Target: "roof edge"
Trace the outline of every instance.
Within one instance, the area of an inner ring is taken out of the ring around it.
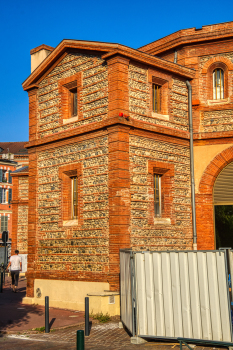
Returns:
[[[49,68],[51,68],[58,58],[68,49],[75,49],[95,51],[103,52],[103,58],[108,57],[110,55],[118,53],[131,58],[148,64],[157,66],[164,69],[176,72],[178,74],[183,75],[192,79],[194,76],[194,70],[177,64],[172,63],[157,57],[152,56],[148,53],[119,44],[111,43],[106,43],[94,42],[71,40],[64,39],[42,62],[31,74],[22,84],[24,90],[29,90],[34,87],[35,87],[37,82]],[[175,67],[180,67],[176,70]],[[173,69],[169,69],[170,66]]]
[[[194,27],[186,29],[182,29],[166,36],[162,38],[156,40],[140,47],[138,49],[144,52],[158,54],[163,52],[174,48],[184,44],[191,43],[209,41],[213,41],[217,39],[225,39],[233,37],[233,21],[228,22],[220,23],[210,25],[206,25],[199,28]]]

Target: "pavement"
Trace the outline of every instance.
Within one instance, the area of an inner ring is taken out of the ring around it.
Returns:
[[[10,277],[6,277],[5,285],[3,289],[3,293],[0,293],[0,332],[14,332],[30,330],[45,326],[45,314],[43,306],[22,304],[22,300],[26,293],[26,281],[25,277],[20,277],[18,289],[17,293],[13,293],[11,290],[11,286]],[[73,311],[55,308],[49,308],[50,329],[65,327],[85,322],[84,321],[84,311]]]
[[[44,326],[44,307],[36,305],[26,305],[22,304],[22,299],[25,295],[26,291],[26,280],[23,276],[19,282],[19,289],[18,293],[12,293],[10,287],[10,278],[7,277],[3,292],[0,295],[0,350],[25,350],[29,349],[38,350],[43,350],[48,349],[55,350],[68,350],[77,349],[76,340],[77,330],[84,330],[84,312],[50,308],[50,321],[51,331],[47,334],[43,332],[36,331],[32,331],[33,328],[39,328]],[[175,349],[179,350],[179,344],[162,342],[158,343],[153,342],[153,341],[138,345],[131,344],[131,336],[126,329],[119,328],[119,319],[113,317],[111,322],[102,324],[90,319],[90,336],[85,337],[85,350],[121,350],[125,349],[130,350],[148,350],[152,349],[161,350],[170,350]],[[197,350],[213,349],[214,348],[201,346],[194,349]]]
[[[130,350],[174,350],[179,350],[179,343],[168,343],[162,342],[158,343],[152,342],[148,342],[144,344],[138,345],[131,344],[130,340],[130,336],[124,329],[120,329],[117,322],[111,322],[104,324],[95,324],[91,327],[90,336],[85,337],[85,350],[121,350],[125,349]],[[43,333],[39,334],[17,334],[3,335],[0,338],[0,350],[25,350],[29,349],[38,350],[43,350],[48,349],[55,350],[70,350],[77,349],[76,340],[76,334],[78,329],[84,329],[84,326],[74,326],[61,330],[56,330],[48,334]],[[217,348],[207,347],[200,346],[202,347],[195,347],[195,350],[208,350],[212,349],[217,350]],[[183,350],[189,350],[184,345]]]

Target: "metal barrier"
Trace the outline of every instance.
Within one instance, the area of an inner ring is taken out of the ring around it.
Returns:
[[[163,338],[185,338],[232,342],[232,330],[231,313],[228,282],[227,251],[198,251],[136,252],[122,249],[120,253],[121,265],[121,317],[122,321],[132,334],[142,337]]]
[[[133,267],[132,252],[128,251],[123,251],[125,252],[120,252],[120,274],[121,296],[121,317],[122,321],[127,327],[132,334],[135,335],[134,322],[134,315],[132,306],[133,304],[132,282],[133,276]]]

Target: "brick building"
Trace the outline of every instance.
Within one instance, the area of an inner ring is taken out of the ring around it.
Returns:
[[[28,252],[27,297],[24,302],[40,302],[39,295],[50,295],[51,304],[82,309],[84,296],[89,293],[103,296],[104,290],[118,291],[119,287],[119,248],[164,250],[196,248],[197,235],[197,249],[213,249],[215,245],[213,210],[217,196],[214,185],[220,173],[233,159],[233,74],[233,22],[196,28],[182,30],[135,50],[119,44],[92,42],[73,40],[64,40],[55,48],[43,45],[31,51],[32,72],[22,85],[29,95],[29,140],[27,147],[29,154],[29,172],[16,176],[18,189],[28,186],[28,198],[21,199],[28,208]],[[192,201],[196,193],[196,221]],[[193,113],[193,129],[189,123]],[[192,98],[190,90],[187,81],[192,85]],[[226,190],[222,197],[226,203]],[[194,149],[194,161],[190,156]],[[192,182],[192,166],[195,176]]]
[[[7,231],[9,232],[9,241],[11,241],[12,231],[12,201],[13,193],[12,174],[17,168],[22,166],[22,164],[28,164],[28,153],[24,146],[25,142],[0,142],[0,228],[0,232]]]

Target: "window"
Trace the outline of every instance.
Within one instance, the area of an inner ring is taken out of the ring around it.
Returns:
[[[2,181],[3,182],[7,182],[7,175],[6,177],[7,171],[5,170],[3,170]]]
[[[78,164],[71,164],[59,167],[59,178],[61,182],[61,216],[59,220],[59,226],[69,226],[82,225],[83,221],[83,218],[81,214],[83,209],[82,183],[82,166],[79,162]]]
[[[154,209],[155,217],[160,217],[161,215],[161,175],[155,174],[154,175]]]
[[[78,219],[78,178],[76,177],[72,177],[71,180],[71,188],[72,186],[71,194],[72,192],[71,201],[71,218],[74,219]]]
[[[11,170],[9,170],[8,173],[8,183],[12,183]]]
[[[218,68],[213,71],[213,99],[217,100],[220,99],[224,99],[224,71],[220,68]]]
[[[154,224],[174,224],[176,220],[175,213],[175,208],[173,204],[174,184],[174,165],[170,163],[155,161],[148,160],[148,180],[149,208],[148,223],[153,225]]]
[[[152,84],[152,104],[153,112],[160,113],[161,111],[161,86],[160,86],[156,84]]]
[[[82,120],[82,112],[81,107],[80,109],[81,103],[80,99],[82,88],[82,74],[83,73],[79,72],[78,73],[66,78],[60,79],[58,83],[58,88],[59,94],[61,97],[61,106],[60,104],[63,123],[64,124],[65,124],[81,118]],[[71,118],[75,118],[71,120],[69,120]]]
[[[1,232],[6,231],[8,231],[8,216],[1,216]]]
[[[7,190],[3,188],[0,188],[0,202],[1,204],[5,204],[6,202],[6,192]]]
[[[11,204],[12,198],[12,190],[10,187],[8,190],[8,204]]]
[[[2,169],[0,169],[0,182],[7,182],[7,178],[6,175],[7,171]]]
[[[71,108],[70,106],[71,110],[71,117],[76,116],[77,114],[77,88],[70,90],[70,102]]]

